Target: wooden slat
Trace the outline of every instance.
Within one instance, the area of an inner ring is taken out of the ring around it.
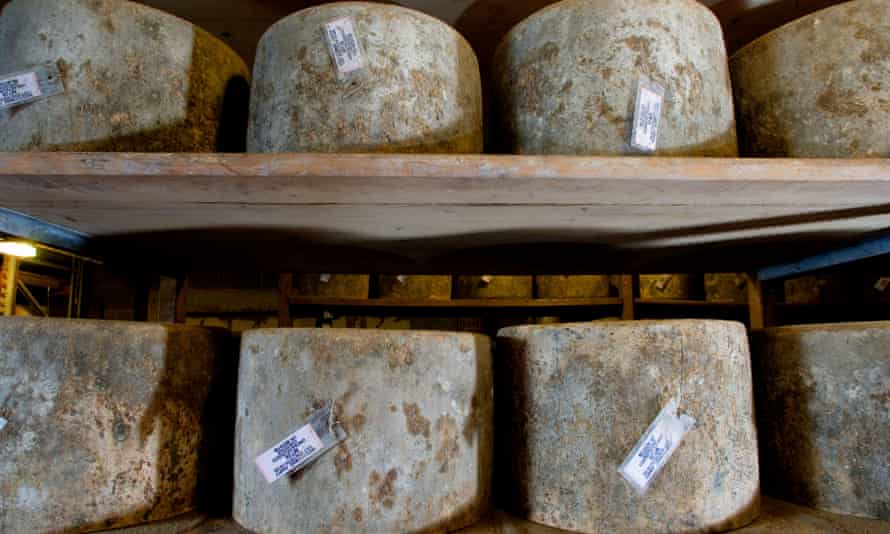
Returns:
[[[248,262],[263,256],[265,266],[274,266],[275,257],[292,253],[314,268],[342,266],[359,248],[379,257],[373,269],[380,271],[433,263],[430,259],[488,248],[554,244],[605,246],[607,250],[581,257],[571,272],[602,270],[611,250],[661,252],[704,243],[746,242],[752,240],[779,240],[782,244],[847,240],[865,233],[890,227],[890,162],[883,160],[840,160],[665,158],[607,158],[471,155],[352,155],[36,154],[0,154],[0,205],[103,239],[120,249],[151,250],[156,257],[171,253],[167,241],[179,239],[186,243],[178,253],[199,259],[202,244]],[[517,258],[495,252],[490,261],[478,262],[483,269],[514,266]],[[747,255],[758,266],[777,259]],[[350,250],[333,259],[331,246]],[[529,256],[521,261],[527,266],[541,257]]]
[[[69,284],[68,280],[56,277],[40,274],[32,273],[20,270],[18,273],[18,280],[28,285],[57,290],[64,288]]]
[[[333,307],[349,307],[353,308],[364,307],[387,308],[544,308],[567,307],[617,306],[622,304],[622,300],[618,298],[559,298],[523,299],[506,298],[492,299],[417,300],[399,299],[363,299],[320,297],[305,297],[291,296],[290,301],[291,305],[300,306]]]
[[[278,291],[274,289],[221,289],[197,288],[190,286],[188,290],[187,313],[204,315],[253,314],[276,314],[279,304]]]
[[[745,308],[749,305],[745,303],[726,301],[713,301],[682,299],[649,299],[638,298],[634,301],[638,305],[670,306],[679,307],[728,308]]]

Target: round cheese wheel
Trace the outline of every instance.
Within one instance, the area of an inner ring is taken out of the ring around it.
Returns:
[[[0,77],[13,73],[45,72],[64,88],[64,92],[0,112],[0,151],[85,151],[186,152],[243,151],[249,91],[247,66],[237,54],[207,32],[179,18],[137,3],[124,0],[11,0],[0,13]]]

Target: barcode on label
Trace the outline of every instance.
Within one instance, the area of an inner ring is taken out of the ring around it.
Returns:
[[[325,36],[331,56],[338,70],[341,75],[353,73],[360,70],[364,67],[363,53],[351,18],[345,17],[328,22],[324,26]]]
[[[0,79],[0,108],[6,108],[31,101],[42,96],[36,72],[28,72]]]
[[[645,79],[641,79],[637,88],[636,100],[630,144],[635,149],[646,152],[655,152],[657,145],[658,130],[664,98],[664,89],[657,84]]]
[[[58,68],[51,64],[47,64],[33,67],[28,70],[0,75],[0,110],[29,103],[63,93],[64,89]]]
[[[336,421],[333,412],[334,405],[331,401],[324,407],[317,409],[310,417],[307,423],[268,450],[256,457],[255,463],[268,483],[272,483],[284,476],[306,466],[347,438],[346,434],[340,423]]]
[[[297,469],[307,462],[314,454],[322,449],[323,445],[319,437],[310,424],[307,424],[256,458],[255,462],[267,481],[271,483],[283,476]]]
[[[687,415],[677,415],[677,402],[672,398],[659,414],[625,459],[619,468],[620,474],[637,489],[640,494],[644,493],[653,479],[660,471],[677,448],[686,434],[695,425],[695,420]]]

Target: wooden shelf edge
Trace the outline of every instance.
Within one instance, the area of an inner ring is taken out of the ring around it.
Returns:
[[[399,273],[455,271],[468,262],[494,273],[615,271],[685,272],[691,264],[714,272],[727,268],[748,270],[796,260],[890,227],[890,160],[587,157],[503,155],[17,153],[0,153],[0,218],[0,231],[41,242],[49,236],[70,243],[62,248],[84,247],[110,260],[163,267],[187,264],[198,271],[224,261],[235,267],[268,271],[349,272],[360,253],[371,271]],[[711,247],[703,263],[698,258],[704,245]]]
[[[325,297],[301,297],[293,296],[288,300],[292,306],[343,307],[405,308],[545,308],[570,307],[620,306],[624,301],[620,298],[610,298],[516,299],[509,298],[499,299],[467,299],[431,300],[373,299],[333,298]]]
[[[728,301],[709,301],[685,299],[649,299],[635,298],[635,304],[642,305],[670,306],[685,307],[702,307],[725,308],[736,308],[743,309],[748,307],[747,303],[734,302]]]

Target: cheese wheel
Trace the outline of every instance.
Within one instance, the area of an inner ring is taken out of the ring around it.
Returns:
[[[739,50],[730,61],[739,123],[740,148],[743,155],[787,157],[887,157],[890,153],[890,6],[885,0],[854,0],[810,14],[771,32]]]
[[[710,273],[704,275],[704,279],[705,297],[707,301],[716,302],[724,302],[747,303],[747,281],[744,275],[740,273]]]
[[[885,534],[890,531],[890,522],[886,522],[830,513],[794,505],[786,502],[764,497],[762,501],[762,509],[760,517],[750,525],[734,531],[739,534],[835,534],[839,532],[856,532],[864,534]],[[570,531],[548,527],[523,520],[502,512],[498,511],[482,522],[460,531],[461,534],[566,534]]]
[[[743,324],[723,321],[616,321],[508,328],[498,332],[496,366],[498,488],[508,512],[539,524],[583,533],[710,532],[741,527],[758,517],[759,477],[747,335]],[[680,410],[697,421],[650,485],[643,499],[618,473],[619,466],[671,397],[679,402]]]
[[[305,274],[295,276],[293,282],[294,292],[298,295],[308,297],[327,297],[368,299],[370,275],[352,274],[335,275],[329,274]]]
[[[474,523],[488,511],[491,491],[492,445],[492,380],[489,338],[468,334],[437,332],[328,329],[280,329],[248,331],[243,338],[238,394],[235,471],[234,519],[245,528],[264,534],[289,534],[295,532],[346,532],[355,533],[451,531]],[[296,474],[268,484],[254,462],[256,457],[305,424],[312,411],[332,401],[348,438]]]
[[[208,440],[217,432],[206,424],[210,423],[208,397],[217,368],[223,364],[224,333],[201,328],[152,324],[36,318],[4,318],[0,323],[0,416],[9,421],[0,433],[0,531],[30,533],[87,532],[169,518],[195,509],[208,473],[202,469]]]
[[[536,293],[537,298],[572,298],[595,297],[608,297],[610,292],[609,275],[573,275],[569,276],[559,275],[539,275],[535,277]]]
[[[486,275],[476,276],[462,275],[457,278],[456,298],[471,298],[475,299],[498,298],[521,298],[530,299],[533,295],[533,276],[514,276]]]
[[[639,284],[640,298],[645,299],[690,299],[692,295],[692,288],[693,276],[685,274],[663,274],[659,275],[639,275]]]
[[[665,90],[656,139],[656,154],[670,155],[735,156],[737,151],[734,113],[723,34],[717,18],[705,7],[693,0],[565,0],[539,10],[512,29],[501,42],[494,59],[494,75],[497,88],[497,106],[508,151],[523,154],[611,155],[628,153],[638,86],[642,76],[661,85]]]
[[[890,322],[876,322],[782,327],[755,333],[754,346],[758,426],[764,469],[764,492],[800,504],[833,512],[890,520],[890,450],[884,445],[890,432],[890,359],[886,354],[890,341]]]
[[[365,2],[336,2],[302,10],[278,22],[267,31],[260,41],[255,62],[247,145],[250,152],[417,152],[466,153],[481,152],[483,144],[481,86],[477,60],[469,44],[452,28],[435,18],[403,7]],[[359,70],[342,73],[332,58],[323,28],[326,23],[344,19],[351,21],[352,33],[343,38],[343,26],[333,30],[345,42],[357,42],[359,59],[341,66],[344,70],[360,64]]]
[[[448,275],[380,275],[377,281],[380,298],[427,300],[447,300],[451,298],[452,288],[452,277]]]
[[[0,151],[89,151],[190,152],[243,151],[249,91],[247,66],[236,53],[208,33],[179,18],[136,3],[123,0],[11,0],[0,13],[0,76],[16,72],[29,72],[46,65],[56,68],[65,92],[0,112]]]

